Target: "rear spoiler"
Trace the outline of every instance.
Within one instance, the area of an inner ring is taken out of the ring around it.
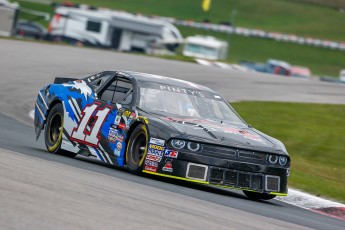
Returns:
[[[70,78],[60,77],[56,77],[54,81],[54,84],[56,84],[69,83],[67,82],[78,80],[77,78]]]

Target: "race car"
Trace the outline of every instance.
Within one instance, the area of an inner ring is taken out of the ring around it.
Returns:
[[[126,168],[133,173],[146,173],[198,183],[242,190],[249,199],[271,199],[278,195],[282,196],[287,195],[287,187],[290,168],[290,158],[286,149],[280,141],[257,130],[246,123],[220,94],[204,86],[182,80],[149,74],[127,71],[105,71],[81,79],[65,78],[55,78],[54,84],[48,84],[39,90],[36,103],[34,124],[37,140],[43,128],[46,148],[48,152],[73,157],[79,154],[95,158],[106,163]]]

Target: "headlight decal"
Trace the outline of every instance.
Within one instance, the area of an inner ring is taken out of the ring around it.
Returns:
[[[190,151],[196,151],[200,150],[200,146],[202,146],[198,143],[192,142],[188,142],[187,146]]]
[[[187,141],[179,139],[171,139],[170,142],[171,147],[177,150],[182,150],[182,149],[194,152],[198,152],[202,150],[202,145],[200,143],[189,141]]]
[[[275,165],[286,166],[288,163],[288,157],[284,156],[272,155],[267,155],[267,159],[266,157],[268,163]]]
[[[283,166],[286,165],[288,160],[287,161],[287,157],[281,156],[279,158],[279,164]]]
[[[186,143],[184,140],[173,139],[171,142],[171,144],[174,148],[179,149],[183,149],[185,147]]]
[[[276,164],[278,161],[278,156],[273,155],[269,155],[268,159],[269,163],[274,164]]]

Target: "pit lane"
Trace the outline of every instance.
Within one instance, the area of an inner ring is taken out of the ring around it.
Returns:
[[[2,161],[0,168],[0,227],[16,229],[26,225],[27,229],[48,228],[118,228],[130,229],[146,226],[153,229],[226,229],[303,229],[307,227],[317,229],[344,229],[345,222],[310,212],[275,200],[267,202],[257,202],[246,199],[241,192],[228,191],[150,176],[134,176],[122,170],[112,168],[82,157],[73,159],[46,153],[42,137],[36,144],[34,133],[28,113],[33,107],[37,91],[42,85],[52,81],[55,76],[82,76],[104,70],[123,69],[147,72],[180,78],[203,84],[220,92],[229,100],[239,100],[290,101],[320,103],[332,103],[345,104],[345,97],[344,87],[327,83],[297,79],[291,79],[252,73],[248,74],[204,67],[193,64],[92,49],[84,49],[55,45],[42,44],[4,40],[0,40],[1,57],[0,68],[1,77],[0,92],[1,99],[0,104],[0,153]]]

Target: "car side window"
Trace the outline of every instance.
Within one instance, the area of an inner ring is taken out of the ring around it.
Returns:
[[[113,98],[116,86],[116,81],[114,81],[111,85],[106,88],[102,94],[101,99],[101,100],[111,102]]]
[[[116,86],[115,93],[112,101],[115,103],[119,103],[126,104],[127,98],[131,96],[130,95],[132,90],[132,84],[129,82],[124,81],[120,80],[118,80]],[[127,104],[129,103],[128,101]]]
[[[132,100],[132,95],[133,91],[132,84],[131,82],[125,79],[119,79],[115,81],[103,92],[101,99],[107,101],[114,103],[129,104]]]

